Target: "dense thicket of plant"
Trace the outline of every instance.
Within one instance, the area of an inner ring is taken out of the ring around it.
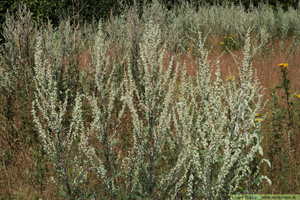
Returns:
[[[0,24],[2,25],[5,20],[5,16],[7,11],[16,11],[21,3],[26,4],[30,10],[32,14],[35,21],[42,21],[51,20],[53,24],[58,25],[60,17],[70,18],[74,18],[78,17],[82,20],[86,20],[90,22],[94,19],[99,20],[100,18],[104,19],[108,19],[110,16],[110,14],[117,15],[122,11],[123,11],[124,7],[133,5],[135,1],[139,6],[141,12],[144,5],[153,1],[149,0],[125,0],[121,1],[101,0],[62,0],[58,1],[54,0],[46,0],[42,1],[32,0],[2,0],[0,3]],[[271,0],[267,1],[255,0],[160,0],[160,3],[170,9],[174,8],[185,2],[191,3],[198,7],[201,5],[210,4],[210,5],[217,4],[221,5],[234,3],[236,5],[243,4],[247,10],[250,6],[251,3],[256,7],[261,3],[267,3],[276,7],[281,7],[286,10],[290,7],[297,8],[299,0]]]
[[[56,186],[57,196],[69,199],[96,199],[100,196],[109,199],[200,199],[226,199],[232,193],[253,193],[263,190],[262,181],[272,182],[262,173],[268,166],[262,165],[264,159],[262,145],[263,134],[261,127],[265,119],[264,110],[263,89],[252,66],[255,55],[271,58],[272,52],[266,53],[276,39],[280,38],[283,50],[294,56],[299,53],[300,29],[299,10],[290,7],[286,13],[280,6],[276,11],[266,3],[246,11],[242,5],[202,5],[197,8],[194,4],[184,3],[171,9],[156,1],[143,6],[143,13],[140,6],[125,7],[119,16],[89,24],[75,18],[54,22],[36,24],[28,8],[24,5],[14,13],[7,13],[3,29],[5,43],[1,46],[0,61],[0,130],[1,158],[1,171],[14,166],[15,159],[22,150],[33,152],[37,168],[34,172],[28,172],[38,197],[46,190],[47,180],[51,180]],[[271,105],[272,123],[268,131],[273,134],[267,139],[270,145],[267,155],[277,168],[272,170],[282,177],[278,182],[275,175],[271,177],[282,193],[297,192],[296,184],[300,177],[295,175],[298,170],[290,167],[297,161],[297,141],[299,101],[291,91],[290,83],[287,77],[287,63],[280,66],[283,77],[282,85],[274,89]],[[220,59],[211,64],[208,50],[221,45],[219,53],[233,56],[237,63],[238,75],[220,73]],[[278,103],[279,99],[276,92],[281,89],[285,92],[283,96],[287,106]],[[295,189],[288,190],[288,176],[295,177]],[[188,60],[195,62],[195,67],[190,66],[193,75],[189,75],[185,65]],[[278,159],[285,162],[284,169],[290,173],[287,177],[278,165]],[[2,192],[0,198],[17,198],[15,194]],[[221,38],[215,45],[207,40],[211,35]],[[179,54],[186,54],[191,57],[182,63]],[[241,51],[241,56],[235,56],[231,51]],[[282,144],[283,140],[289,141],[287,147]],[[285,43],[288,39],[292,40],[289,47]]]
[[[160,26],[151,20],[146,25],[139,43],[137,68],[131,69],[131,59],[126,52],[123,58],[127,61],[124,74],[116,74],[116,63],[106,59],[105,41],[100,22],[91,51],[94,55],[89,69],[94,71],[95,92],[87,90],[83,93],[78,90],[72,91],[70,86],[65,89],[59,85],[66,78],[65,84],[73,79],[68,74],[72,66],[60,66],[62,47],[56,44],[50,29],[38,34],[35,49],[34,85],[35,89],[32,113],[43,148],[54,165],[55,174],[53,178],[62,196],[69,199],[88,198],[135,199],[139,198],[150,199],[198,198],[203,195],[206,199],[223,199],[236,192],[250,192],[256,190],[264,177],[259,173],[261,161],[253,163],[258,153],[262,155],[260,123],[255,121],[255,115],[262,112],[263,107],[262,94],[257,78],[252,76],[251,60],[258,47],[251,49],[249,29],[245,36],[244,58],[240,68],[240,81],[236,82],[231,81],[223,83],[218,68],[216,74],[216,81],[212,80],[211,70],[200,34],[199,39],[199,69],[195,78],[188,80],[185,69],[181,70],[186,80],[178,76],[179,63],[174,63],[174,57],[170,60],[167,69],[164,65],[166,47],[162,40]],[[87,98],[92,111],[92,123],[87,123],[82,106],[83,98]],[[131,120],[124,123],[132,123],[132,128],[120,130],[122,115],[127,107]],[[95,174],[101,183],[92,187],[88,173]],[[175,88],[176,81],[182,82],[178,92],[179,98],[175,98]],[[128,132],[131,136],[127,138],[120,138],[119,134],[122,130]],[[131,144],[124,153],[123,146],[128,140]],[[77,76],[81,77],[81,72],[77,70]],[[238,187],[245,184],[243,190]],[[115,101],[122,101],[118,106]],[[76,82],[69,84],[74,87]],[[116,75],[121,82],[116,80]]]

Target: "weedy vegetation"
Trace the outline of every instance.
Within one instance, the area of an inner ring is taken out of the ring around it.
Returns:
[[[171,10],[156,2],[143,6],[142,13],[136,5],[127,8],[118,16],[91,24],[78,24],[70,20],[62,20],[57,28],[49,22],[38,26],[32,21],[30,12],[25,5],[21,5],[17,13],[7,13],[3,35],[5,40],[0,50],[0,136],[0,199],[204,199],[229,199],[231,194],[280,193],[299,193],[299,172],[300,106],[299,57],[300,29],[299,10],[290,7],[286,13],[280,6],[276,9],[264,4],[245,10],[243,6],[225,5],[202,5],[197,9],[191,4],[183,3]]]

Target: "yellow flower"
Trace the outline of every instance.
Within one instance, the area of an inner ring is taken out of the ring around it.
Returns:
[[[200,149],[202,149],[203,148],[200,144]]]
[[[256,114],[255,117],[259,117],[259,114]]]
[[[288,70],[288,63],[281,63],[277,66],[280,67],[287,68]]]
[[[223,43],[225,42],[221,42],[221,45],[225,44]]]
[[[229,36],[230,39],[233,37]]]
[[[227,38],[227,36],[224,36],[224,38]]]
[[[235,36],[232,34],[230,34],[230,36]]]
[[[233,78],[231,76],[227,76],[228,81],[229,81]]]
[[[300,94],[299,94],[297,95],[295,96],[299,98],[300,98]]]
[[[253,121],[258,122],[264,121],[261,119],[256,119]]]

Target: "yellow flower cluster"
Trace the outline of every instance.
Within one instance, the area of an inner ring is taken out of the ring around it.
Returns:
[[[231,34],[228,36],[224,36],[224,39],[229,38],[235,37],[233,36],[235,35]]]
[[[235,40],[236,36],[232,34],[228,34],[230,35],[225,35],[220,43],[222,45],[222,49],[223,51],[226,50],[237,49],[238,47],[238,45],[236,41]],[[226,49],[224,48],[225,46],[226,48]]]
[[[232,78],[231,76],[227,76],[227,80],[229,81],[233,79]]]
[[[281,63],[277,66],[280,67],[282,67],[288,69],[288,63]]]
[[[264,121],[261,119],[256,119],[253,121],[258,122]]]
[[[264,120],[257,118],[260,117],[260,115],[259,114],[255,114],[255,118],[257,119],[253,120],[256,122],[260,122]]]

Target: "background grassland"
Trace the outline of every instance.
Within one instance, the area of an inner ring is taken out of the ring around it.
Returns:
[[[191,4],[183,3],[178,7],[171,9],[155,1],[151,4],[145,5],[141,13],[137,5],[125,7],[121,14],[110,18],[101,22],[105,41],[103,49],[109,64],[117,66],[114,79],[117,85],[122,78],[128,66],[126,55],[132,60],[131,66],[133,70],[138,67],[139,58],[141,50],[139,45],[145,32],[145,24],[150,20],[160,27],[162,42],[158,45],[167,44],[165,60],[166,65],[174,54],[176,62],[182,63],[186,60],[186,66],[189,76],[195,76],[195,70],[199,67],[195,61],[199,55],[197,38],[200,31],[206,39],[205,47],[210,50],[209,58],[215,71],[215,60],[220,59],[221,78],[225,81],[229,75],[238,80],[238,65],[235,61],[243,57],[242,50],[246,31],[250,26],[252,45],[264,41],[262,48],[253,59],[253,67],[257,72],[258,78],[265,90],[265,98],[269,102],[261,115],[267,114],[262,124],[264,157],[270,160],[272,166],[263,168],[262,173],[271,179],[272,185],[265,183],[258,189],[259,193],[271,194],[275,193],[286,194],[300,194],[300,165],[299,144],[300,140],[299,107],[300,98],[295,95],[300,95],[300,54],[299,50],[300,36],[300,10],[292,7],[283,8],[279,6],[275,8],[265,4],[245,10],[242,5],[206,5],[195,7]],[[53,164],[42,146],[31,112],[35,89],[33,80],[35,63],[34,59],[37,37],[41,34],[48,52],[46,59],[56,64],[56,72],[61,75],[58,81],[59,97],[63,99],[68,89],[70,95],[68,101],[74,104],[76,91],[97,94],[97,88],[93,79],[95,72],[90,69],[95,65],[93,58],[95,52],[93,48],[96,39],[97,27],[96,23],[83,23],[72,19],[58,21],[56,28],[50,23],[36,24],[26,7],[21,6],[15,13],[7,14],[3,29],[4,42],[1,47],[0,64],[1,87],[0,104],[0,199],[59,199],[56,186],[48,179],[56,173],[53,169]],[[126,130],[131,130],[133,126],[130,111],[126,107],[119,132],[124,144],[117,146],[123,153],[132,146],[132,133]],[[90,107],[85,101],[84,108],[85,124],[89,124],[92,120]],[[286,76],[277,64],[288,63],[288,67]],[[94,175],[88,174],[93,186],[100,183]],[[72,114],[69,107],[66,116],[67,120]],[[232,34],[232,40],[223,40]],[[117,109],[121,102],[115,101]],[[112,116],[112,121],[116,120],[117,116]]]

